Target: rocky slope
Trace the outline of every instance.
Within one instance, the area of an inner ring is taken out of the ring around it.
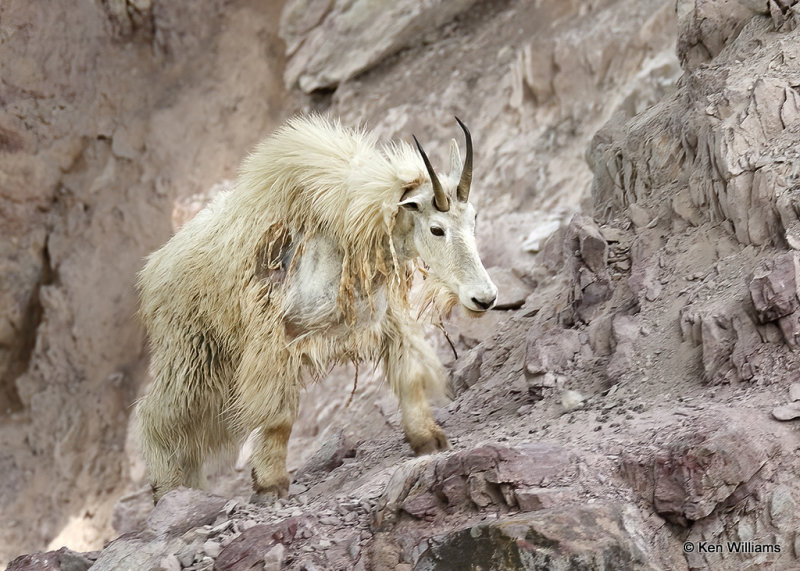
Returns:
[[[797,435],[792,424],[776,420],[800,417],[797,341],[800,325],[797,276],[800,103],[800,7],[788,0],[752,1],[401,2],[385,13],[366,3],[295,0],[257,19],[255,3],[232,2],[201,15],[165,14],[160,4],[107,2],[92,14],[103,33],[67,47],[91,52],[105,45],[108,71],[91,81],[140,105],[138,115],[110,115],[121,134],[149,118],[138,143],[113,130],[102,140],[87,126],[77,138],[93,148],[51,174],[51,193],[9,195],[7,211],[19,216],[13,251],[2,263],[28,265],[11,297],[21,308],[7,347],[9,416],[2,429],[10,475],[23,469],[0,506],[38,534],[27,542],[6,527],[14,553],[66,544],[72,549],[19,557],[11,569],[279,569],[625,568],[680,569],[797,568]],[[127,406],[146,381],[139,328],[111,311],[133,311],[131,281],[142,254],[166,237],[174,197],[177,219],[185,218],[234,167],[237,156],[287,109],[325,108],[349,123],[364,121],[388,137],[421,136],[434,155],[454,133],[451,115],[467,118],[476,140],[475,198],[482,213],[479,235],[484,258],[504,287],[506,308],[477,321],[454,316],[446,325],[460,355],[456,360],[436,331],[430,335],[451,369],[456,397],[436,412],[454,446],[451,452],[415,459],[401,439],[396,406],[377,373],[361,377],[352,405],[346,408],[353,372],[341,369],[305,396],[289,453],[295,476],[289,499],[263,509],[247,503],[246,463],[212,474],[211,493],[179,489],[151,511],[133,442],[126,443]],[[54,143],[4,149],[9,164],[45,165],[76,126],[66,123]],[[104,535],[111,503],[124,490],[133,491],[116,505],[113,524],[121,536],[100,551],[85,553]],[[149,61],[151,82],[141,87],[122,64]],[[8,128],[8,140],[53,129],[49,114],[40,127]],[[208,42],[212,56],[201,64],[188,55]],[[111,363],[129,363],[124,373],[105,382]],[[57,21],[15,29],[44,35]],[[80,103],[75,109],[93,109],[110,94]],[[128,93],[112,91],[114,81],[127,81]],[[32,499],[47,490],[48,510]],[[13,49],[13,34],[5,34],[1,49]],[[20,85],[37,79],[18,70]],[[176,44],[164,53],[165,33]]]

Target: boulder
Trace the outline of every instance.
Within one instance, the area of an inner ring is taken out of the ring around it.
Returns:
[[[193,528],[213,523],[228,502],[228,498],[208,493],[200,490],[182,487],[169,492],[161,498],[146,520],[146,528],[159,536],[171,535],[173,536],[180,535]]]
[[[499,570],[572,569],[578,570],[605,569],[627,570],[652,568],[646,554],[639,545],[638,539],[631,534],[629,521],[634,507],[617,504],[599,505],[575,505],[569,508],[557,507],[476,524],[430,538],[414,566],[418,571],[433,571],[453,569],[495,569]]]
[[[522,503],[533,507],[535,502],[531,497],[531,490],[547,487],[547,483],[558,478],[569,480],[575,477],[577,454],[555,443],[534,442],[523,446],[509,447],[492,444],[430,458],[419,458],[406,463],[397,469],[386,486],[374,514],[374,527],[381,530],[390,529],[399,519],[401,512],[419,519],[433,519],[439,514],[449,513],[456,509],[506,511],[512,508],[522,508]],[[517,492],[522,494],[522,502],[518,499]]]
[[[497,267],[489,267],[487,271],[498,289],[498,295],[494,310],[499,310],[518,309],[523,305],[526,299],[534,289],[520,279],[513,271],[507,268]]]
[[[580,321],[590,321],[598,306],[609,298],[612,290],[610,277],[607,266],[608,260],[608,245],[602,234],[598,225],[593,219],[585,216],[575,215],[567,226],[563,243],[564,255],[569,267],[572,284],[571,298],[575,318]]]
[[[764,465],[767,459],[766,451],[757,436],[747,427],[732,419],[717,419],[704,423],[699,421],[681,430],[671,429],[674,435],[651,456],[645,459],[630,457],[623,461],[623,474],[637,492],[652,502],[656,512],[666,519],[684,526],[707,517],[720,505],[731,498],[740,486],[748,484]]]
[[[86,571],[93,565],[97,555],[96,553],[84,554],[75,552],[63,546],[60,550],[43,553],[38,553],[20,556],[13,560],[7,568],[7,571]]]
[[[798,254],[794,252],[788,252],[778,255],[773,259],[763,263],[756,269],[749,285],[749,291],[758,318],[760,323],[765,323],[783,318],[795,312],[800,306],[797,295]]]

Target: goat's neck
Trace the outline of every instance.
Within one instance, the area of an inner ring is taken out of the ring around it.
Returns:
[[[412,217],[402,208],[399,209],[392,235],[392,238],[399,263],[403,264],[417,258],[419,254],[414,243],[413,235],[414,233],[414,227]]]

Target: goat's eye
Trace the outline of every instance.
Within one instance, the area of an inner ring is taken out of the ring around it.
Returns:
[[[445,231],[441,228],[436,226],[432,226],[430,229],[431,233],[436,236],[443,236],[445,235]]]

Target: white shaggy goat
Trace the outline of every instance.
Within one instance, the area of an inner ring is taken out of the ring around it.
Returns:
[[[335,362],[379,359],[390,385],[399,399],[406,438],[417,454],[448,448],[447,438],[432,417],[426,395],[443,391],[446,374],[412,315],[407,296],[414,266],[420,258],[427,267],[428,298],[446,310],[459,302],[473,313],[491,309],[498,293],[479,259],[474,236],[476,212],[468,200],[472,168],[472,146],[469,132],[460,120],[468,146],[463,169],[455,139],[451,143],[451,174],[438,178],[418,142],[419,154],[402,141],[378,148],[374,135],[344,128],[324,117],[295,118],[261,143],[244,162],[234,190],[221,194],[150,257],[140,275],[141,315],[150,336],[154,381],[147,395],[137,404],[141,442],[156,500],[178,486],[200,487],[204,458],[237,445],[255,428],[261,428],[251,460],[255,498],[287,494],[286,449],[305,379],[319,377]]]

